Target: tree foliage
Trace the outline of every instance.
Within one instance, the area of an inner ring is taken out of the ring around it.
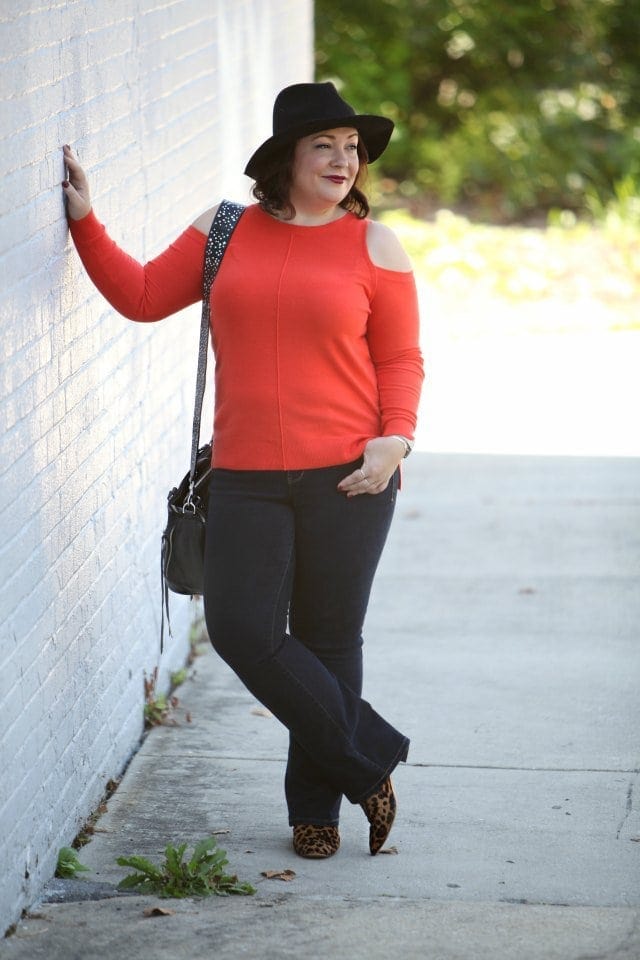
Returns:
[[[640,74],[637,64],[640,41],[640,0],[476,0],[316,0],[316,79],[334,79],[358,110],[390,115],[398,124],[394,140],[378,165],[388,190],[397,183],[400,194],[430,198],[434,204],[458,204],[503,219],[515,219],[532,211],[556,207],[582,210],[590,194],[605,202],[617,183],[630,175],[640,180]]]

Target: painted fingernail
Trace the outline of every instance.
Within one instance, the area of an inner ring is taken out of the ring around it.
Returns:
[[[71,185],[70,184],[68,180],[63,180],[62,183],[62,187],[66,189],[67,188]]]

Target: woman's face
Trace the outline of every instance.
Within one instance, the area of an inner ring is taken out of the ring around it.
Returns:
[[[294,155],[290,198],[295,207],[337,205],[343,201],[353,186],[359,169],[358,146],[358,131],[353,128],[335,128],[310,135],[299,140],[296,144]]]

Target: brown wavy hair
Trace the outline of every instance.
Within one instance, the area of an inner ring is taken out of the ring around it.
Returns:
[[[264,211],[289,221],[295,217],[296,211],[290,199],[290,193],[293,177],[293,166],[296,140],[283,147],[267,161],[255,182],[251,192]],[[359,163],[359,170],[353,185],[345,198],[338,205],[354,214],[361,219],[368,216],[370,209],[367,198],[360,188],[366,180],[368,169],[368,154],[362,141],[358,140],[357,148]]]

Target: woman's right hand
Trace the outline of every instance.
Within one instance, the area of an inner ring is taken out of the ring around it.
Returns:
[[[68,144],[63,146],[64,162],[68,171],[68,179],[62,182],[63,191],[66,199],[68,216],[74,220],[83,219],[91,210],[91,206],[89,186],[87,178],[82,167]]]

